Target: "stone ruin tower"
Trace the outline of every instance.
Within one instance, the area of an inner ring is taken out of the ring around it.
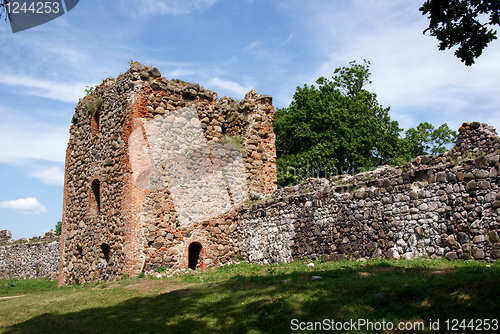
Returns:
[[[217,98],[217,94],[198,85],[175,80],[166,80],[155,67],[146,67],[134,62],[130,69],[116,79],[108,78],[92,92],[80,100],[73,116],[66,156],[59,284],[83,283],[103,279],[112,279],[124,274],[134,276],[141,272],[152,272],[164,267],[167,271],[182,268],[202,268],[231,261],[239,251],[235,233],[237,225],[237,207],[248,199],[254,199],[273,192],[276,188],[276,167],[275,136],[272,129],[274,113],[272,98],[251,90],[240,103],[229,97]]]

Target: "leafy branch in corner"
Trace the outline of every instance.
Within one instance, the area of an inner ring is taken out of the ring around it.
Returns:
[[[472,65],[481,54],[488,44],[497,38],[497,32],[493,27],[500,24],[500,1],[496,0],[427,0],[420,9],[423,15],[429,14],[428,18],[430,21],[428,28],[424,30],[424,34],[428,31],[440,41],[439,50],[450,49],[456,47],[455,56],[468,66]],[[489,15],[489,20],[484,21]]]
[[[11,20],[11,14],[8,9],[10,1],[8,0],[0,0],[0,20],[5,14],[5,21],[7,21],[7,19]]]

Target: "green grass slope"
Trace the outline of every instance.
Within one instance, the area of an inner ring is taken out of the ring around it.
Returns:
[[[205,272],[160,279],[149,278],[124,280],[116,282],[57,288],[56,282],[40,280],[0,280],[0,297],[17,296],[21,297],[0,299],[0,333],[288,333],[295,329],[305,329],[294,332],[313,332],[314,326],[333,326],[331,321],[356,323],[360,319],[367,322],[391,323],[395,328],[384,332],[397,332],[398,324],[422,324],[421,331],[406,332],[431,332],[429,320],[434,323],[439,320],[439,332],[470,332],[471,319],[500,319],[500,265],[476,262],[419,260],[415,261],[385,261],[316,263],[312,268],[301,262],[266,266],[245,263],[227,266]],[[453,331],[447,319],[468,320]],[[380,332],[366,327],[351,329],[356,333]],[[320,280],[311,280],[312,276],[322,276]],[[494,332],[492,327],[487,332]]]

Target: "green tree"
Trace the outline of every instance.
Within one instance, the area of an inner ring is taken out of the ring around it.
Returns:
[[[280,185],[294,184],[310,176],[326,176],[339,173],[353,173],[389,162],[398,154],[400,129],[396,121],[391,121],[388,113],[390,108],[384,108],[376,101],[376,95],[364,89],[370,82],[369,62],[365,60],[362,65],[351,61],[349,67],[337,68],[331,80],[321,77],[317,81],[318,87],[305,85],[297,88],[292,102],[288,108],[278,109],[275,116],[275,126],[277,153],[278,181]]]
[[[58,221],[55,226],[55,229],[56,235],[60,236],[61,234],[62,222],[60,221]]]
[[[442,124],[437,130],[434,126],[427,122],[424,122],[419,124],[416,128],[411,128],[405,132],[405,137],[401,139],[398,154],[395,161],[402,163],[407,162],[419,155],[432,154],[438,154],[443,153],[447,150],[446,145],[454,142],[456,138],[456,132],[450,129],[446,123]]]
[[[364,64],[350,62],[350,66],[336,69],[331,80],[321,77],[317,81],[318,87],[305,85],[297,88],[290,106],[276,110],[274,129],[276,136],[278,184],[282,186],[295,184],[309,177],[327,177],[338,174],[353,173],[377,167],[383,164],[402,165],[419,155],[444,153],[447,145],[455,141],[456,135],[445,123],[437,128],[426,122],[420,123],[417,127],[407,130],[404,137],[400,138],[400,129],[397,122],[391,120],[388,114],[390,108],[384,108],[377,102],[375,94],[368,92],[365,88],[370,82],[369,62],[365,60]]]
[[[423,15],[429,14],[429,27],[423,31],[425,32],[429,31],[431,36],[435,36],[440,41],[439,50],[449,49],[458,46],[454,55],[468,66],[472,65],[489,43],[497,38],[496,31],[492,27],[496,25],[500,25],[500,1],[496,0],[427,0],[420,9]],[[482,23],[479,19],[489,16],[489,21]]]

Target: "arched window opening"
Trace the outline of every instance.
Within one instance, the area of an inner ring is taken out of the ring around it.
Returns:
[[[100,213],[101,202],[100,197],[100,183],[98,179],[96,179],[92,182],[91,186],[92,190],[92,205],[94,209],[96,215],[99,215]]]
[[[195,270],[198,264],[199,259],[202,248],[202,245],[198,242],[194,242],[189,245],[188,252],[188,265],[190,269]]]
[[[91,126],[92,132],[93,135],[97,134],[100,130],[100,114],[99,110],[96,110],[93,114],[91,122]]]
[[[76,249],[77,249],[77,259],[82,259],[83,255],[83,250],[82,246],[78,245]]]
[[[101,249],[104,257],[107,263],[109,263],[110,257],[110,248],[108,244],[104,243],[102,244],[101,245]]]

